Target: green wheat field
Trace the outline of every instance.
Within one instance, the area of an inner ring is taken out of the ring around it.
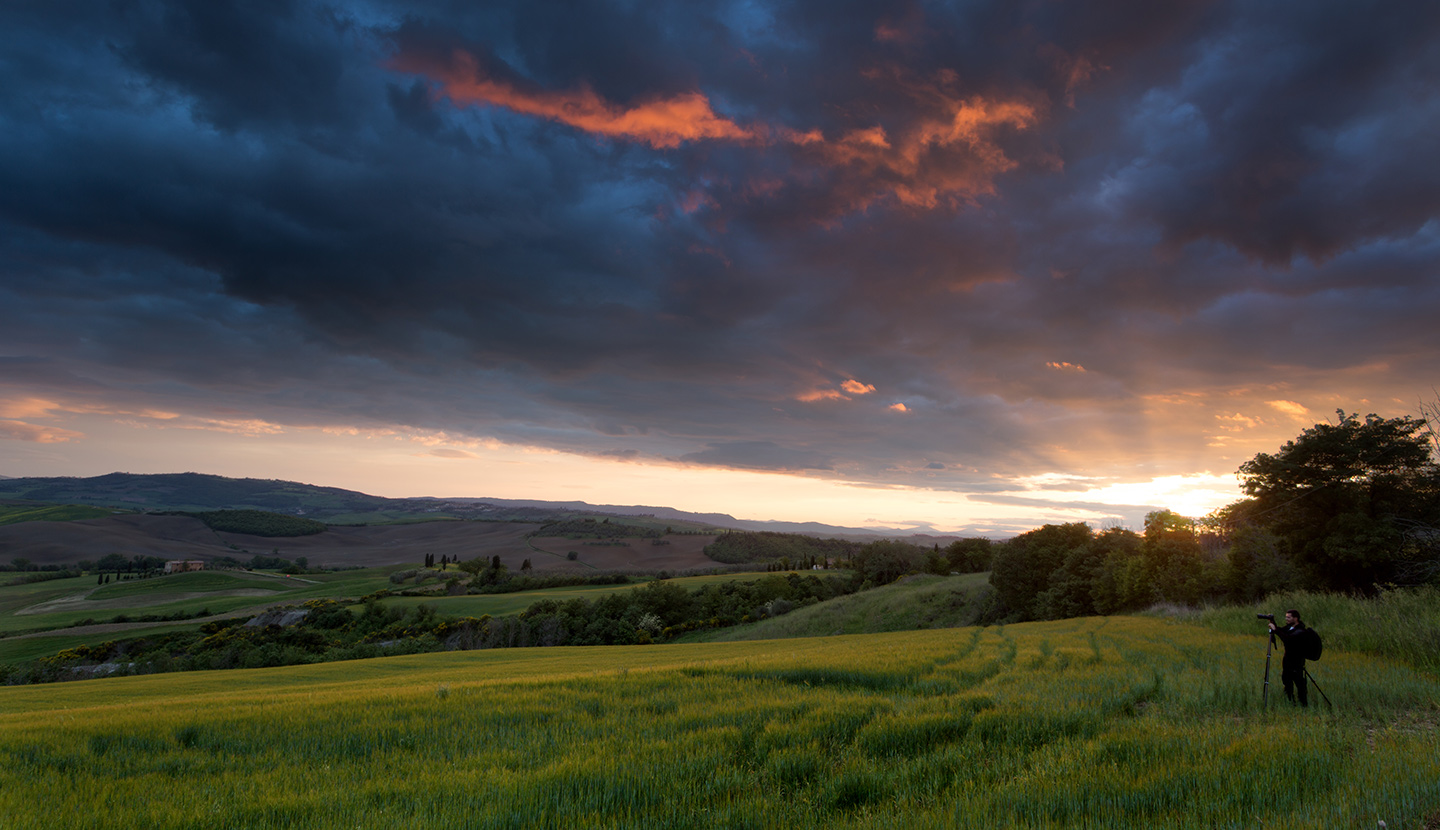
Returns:
[[[1336,708],[1260,707],[1265,638],[1153,617],[1110,617],[1018,625],[731,643],[453,652],[273,669],[142,676],[0,689],[0,812],[6,827],[485,827],[742,828],[849,827],[1342,828],[1421,828],[1440,808],[1440,700],[1433,675],[1391,659],[1332,649],[1312,670]]]

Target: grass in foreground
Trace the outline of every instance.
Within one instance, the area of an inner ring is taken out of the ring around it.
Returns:
[[[1279,617],[1289,608],[1300,610],[1302,619],[1322,635],[1327,649],[1361,651],[1404,661],[1416,667],[1440,674],[1440,587],[1427,586],[1418,588],[1384,591],[1374,598],[1292,591],[1273,595],[1251,606],[1231,606],[1207,610],[1196,616],[1199,622],[1226,632],[1262,636],[1269,630],[1256,617],[1256,613],[1270,613]]]
[[[1338,710],[1259,709],[1260,682],[1254,639],[1161,619],[1117,617],[1010,626],[759,642],[629,647],[523,649],[439,654],[291,668],[126,678],[0,690],[0,810],[10,826],[493,827],[1174,827],[1414,827],[1440,807],[1440,741],[1436,734],[1437,690],[1434,676],[1378,658],[1337,650],[1327,651],[1321,676]]]

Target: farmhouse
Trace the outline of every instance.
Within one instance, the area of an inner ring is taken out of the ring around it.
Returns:
[[[200,571],[204,569],[205,562],[201,560],[172,560],[166,562],[163,571],[165,574],[193,571]]]

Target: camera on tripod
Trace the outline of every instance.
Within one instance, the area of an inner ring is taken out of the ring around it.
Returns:
[[[1257,619],[1263,620],[1267,620],[1271,622],[1275,622],[1275,615],[1271,614],[1261,614],[1257,613],[1256,615]]]

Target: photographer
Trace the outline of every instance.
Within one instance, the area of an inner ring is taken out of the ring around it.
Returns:
[[[1299,706],[1308,707],[1308,692],[1305,666],[1307,650],[1306,640],[1308,629],[1301,620],[1298,610],[1290,609],[1285,612],[1285,627],[1278,627],[1272,616],[1268,624],[1270,629],[1284,645],[1284,652],[1281,677],[1286,698],[1293,703],[1298,699]]]

